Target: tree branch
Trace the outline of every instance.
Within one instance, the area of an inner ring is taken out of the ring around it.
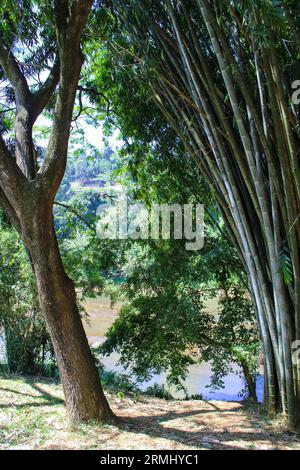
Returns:
[[[96,233],[96,229],[72,207],[66,204],[65,204],[55,201],[54,204],[63,208],[64,208],[71,213],[72,213],[79,219],[91,230],[95,233]]]
[[[47,104],[57,84],[59,77],[59,65],[56,60],[50,73],[44,84],[35,95],[31,93],[26,80],[13,54],[0,38],[0,62],[7,77],[14,89],[16,106],[15,135],[16,161],[23,174],[30,180],[34,179],[36,172],[35,156],[34,147],[32,136],[32,127],[34,122]]]
[[[20,208],[18,195],[20,186],[24,184],[25,180],[24,176],[13,158],[0,133],[0,188],[8,201],[10,201],[10,205],[13,207],[16,214]]]
[[[89,93],[92,95],[99,96],[97,97],[102,97],[106,103],[106,113],[108,117],[111,112],[117,116],[118,115],[116,111],[110,107],[111,103],[109,99],[104,93],[97,90],[95,88],[85,87],[81,85],[78,85],[77,89],[79,90],[79,98],[81,98],[82,91],[83,92]]]
[[[65,169],[70,131],[72,119],[72,115],[78,82],[83,61],[82,54],[80,48],[80,39],[82,31],[85,25],[92,2],[92,0],[74,0],[72,4],[71,11],[68,8],[68,2],[62,0],[58,0],[56,18],[57,40],[60,62],[60,74],[59,89],[56,102],[53,125],[51,133],[46,157],[44,163],[39,172],[44,179],[46,189],[52,193],[53,200],[62,179]]]
[[[7,78],[10,82],[14,89],[16,98],[16,104],[17,106],[27,100],[30,95],[30,91],[26,79],[20,69],[14,56],[12,52],[3,41],[0,36],[0,63],[3,68]]]
[[[32,116],[32,120],[34,123],[38,116],[40,115],[47,105],[59,81],[60,71],[59,57],[57,56],[54,63],[52,68],[46,80],[43,85],[33,96]]]

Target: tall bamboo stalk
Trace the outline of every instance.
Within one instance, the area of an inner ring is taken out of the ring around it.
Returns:
[[[293,15],[299,20],[300,12],[293,2],[288,6],[283,2],[279,4],[283,16],[279,19],[263,2],[254,2],[250,5],[231,0],[220,2],[216,0],[163,0],[149,3],[147,15],[145,2],[135,2],[135,9],[131,12],[126,2],[119,9],[120,17],[135,24],[136,35],[130,34],[130,48],[141,54],[140,42],[151,37],[151,47],[147,49],[154,61],[150,63],[155,71],[150,84],[157,107],[173,127],[204,176],[216,198],[230,235],[248,272],[249,284],[255,306],[264,355],[265,395],[270,414],[282,410],[286,413],[290,427],[294,427],[300,415],[300,367],[292,364],[291,352],[293,341],[300,338],[300,167],[298,150],[300,146],[297,112],[291,107],[289,86],[297,77],[291,76],[292,64],[296,65],[298,51],[293,42],[293,32],[299,41],[299,31]],[[284,246],[289,255],[293,268],[292,279],[286,280],[281,262]],[[261,36],[255,31],[258,24]]]

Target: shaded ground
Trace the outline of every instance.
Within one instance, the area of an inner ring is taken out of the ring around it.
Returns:
[[[81,426],[75,430],[70,429],[67,422],[61,386],[46,379],[32,379],[17,377],[0,377],[0,448],[47,449],[206,449],[300,449],[300,438],[295,435],[284,432],[284,424],[278,420],[271,423],[261,415],[258,408],[251,408],[241,403],[210,401],[167,401],[144,396],[119,398],[116,393],[107,392],[112,408],[121,419],[120,427],[102,426],[92,424]]]

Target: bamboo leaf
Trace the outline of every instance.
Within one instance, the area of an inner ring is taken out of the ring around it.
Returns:
[[[285,245],[282,249],[280,255],[280,271],[282,272],[285,284],[290,284],[293,280],[294,277],[293,272],[293,268],[291,259],[288,247]]]

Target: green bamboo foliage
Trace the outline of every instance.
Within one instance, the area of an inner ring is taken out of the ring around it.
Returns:
[[[164,0],[152,2],[131,2],[135,8],[133,12],[121,2],[116,14],[122,23],[136,26],[125,39],[128,44],[127,53],[133,53],[140,58],[142,67],[151,71],[150,85],[158,107],[174,128],[209,184],[222,213],[231,237],[239,251],[249,276],[249,284],[254,300],[264,353],[265,371],[265,397],[271,414],[281,409],[287,416],[290,426],[294,427],[300,415],[300,368],[292,365],[291,350],[293,341],[300,338],[300,219],[299,110],[291,102],[292,82],[300,78],[295,74],[298,66],[300,35],[299,29],[300,7],[297,2],[260,0],[252,1],[222,0]],[[113,47],[118,48],[117,38]]]

